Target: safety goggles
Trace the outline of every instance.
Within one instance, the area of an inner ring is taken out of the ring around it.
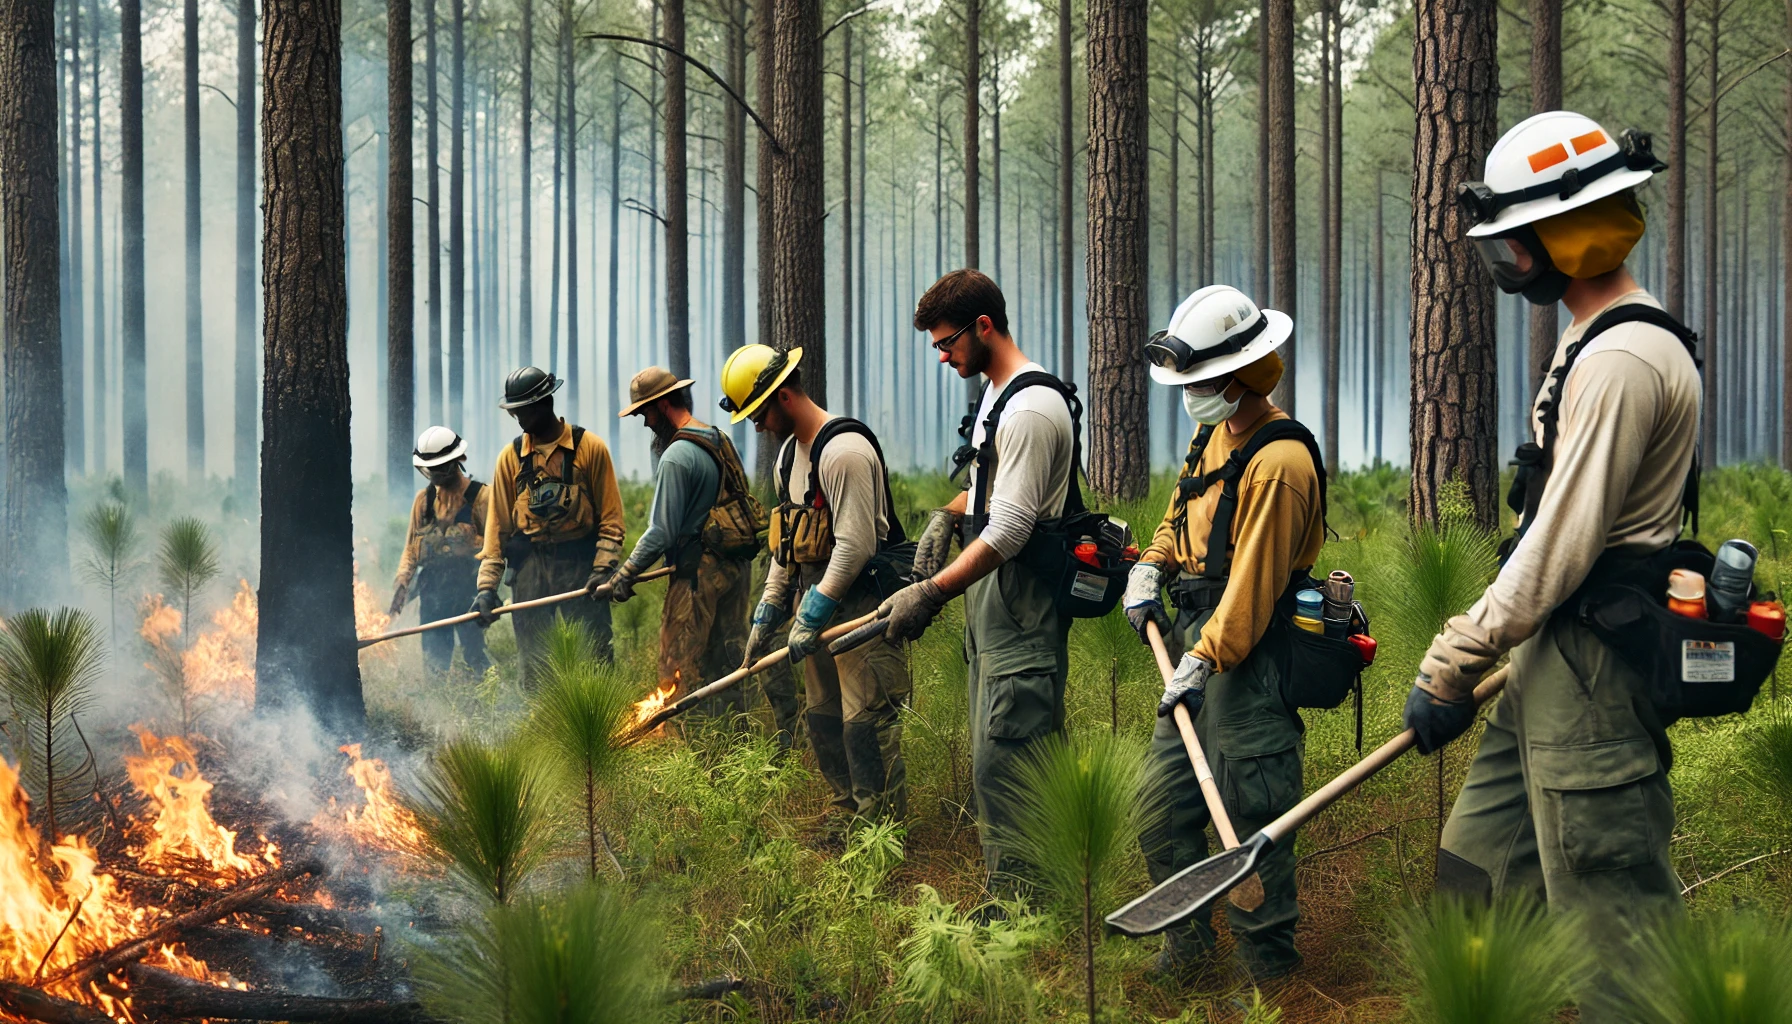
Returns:
[[[942,353],[949,352],[958,338],[974,327],[981,318],[981,315],[975,317],[967,324],[946,338],[930,343],[933,348]]]
[[[779,350],[756,377],[748,398],[749,403],[763,394],[778,378],[788,364],[788,352]],[[739,408],[730,397],[724,394],[719,403],[720,408],[730,413],[738,412]]]
[[[1585,168],[1568,168],[1559,179],[1508,192],[1498,192],[1484,182],[1465,182],[1458,186],[1456,197],[1460,208],[1474,225],[1489,223],[1505,210],[1523,203],[1546,198],[1569,199],[1600,178],[1621,171],[1645,170],[1657,173],[1667,169],[1667,165],[1653,154],[1651,134],[1632,128],[1618,134],[1619,151]]]
[[[1144,349],[1145,360],[1157,367],[1179,373],[1186,373],[1197,364],[1241,351],[1267,328],[1269,319],[1259,312],[1256,321],[1238,333],[1224,337],[1215,345],[1197,349],[1165,330],[1159,331],[1148,339]]]
[[[1477,254],[1499,288],[1509,294],[1518,294],[1531,285],[1553,266],[1541,239],[1529,225],[1521,225],[1496,237],[1471,238]]]

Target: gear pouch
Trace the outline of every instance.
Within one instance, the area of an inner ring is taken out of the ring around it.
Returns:
[[[1580,599],[1578,620],[1642,677],[1647,694],[1663,718],[1708,717],[1748,711],[1762,684],[1772,675],[1783,645],[1744,624],[1717,623],[1674,614],[1637,585],[1613,584],[1595,588]]]

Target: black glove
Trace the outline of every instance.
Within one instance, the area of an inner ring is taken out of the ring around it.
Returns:
[[[633,596],[635,580],[633,570],[625,564],[619,568],[614,565],[593,570],[590,587],[594,599],[600,599],[596,593],[597,587],[607,583],[610,588],[606,599],[618,603],[624,603]]]
[[[931,579],[924,579],[898,591],[880,605],[878,615],[889,620],[884,639],[892,643],[918,639],[949,600],[938,585]]]
[[[409,594],[408,584],[397,584],[394,589],[394,594],[388,612],[389,618],[396,618],[400,613],[402,609],[407,602]]]
[[[478,622],[481,628],[488,627],[499,620],[499,616],[493,612],[501,603],[496,589],[483,589],[478,591],[469,611],[478,616]]]
[[[1430,754],[1465,733],[1473,725],[1476,715],[1476,705],[1471,696],[1448,700],[1437,697],[1415,682],[1405,704],[1403,715],[1404,725],[1416,732],[1418,748],[1421,754]]]

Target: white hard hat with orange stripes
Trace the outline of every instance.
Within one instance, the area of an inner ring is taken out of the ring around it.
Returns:
[[[1485,181],[1465,183],[1458,188],[1458,201],[1475,225],[1467,232],[1470,238],[1489,237],[1570,210],[1643,183],[1667,166],[1654,156],[1650,134],[1630,128],[1614,137],[1589,117],[1566,110],[1537,113],[1506,132],[1486,158]]]

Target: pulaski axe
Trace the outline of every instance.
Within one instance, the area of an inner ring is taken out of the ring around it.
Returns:
[[[462,614],[365,638],[357,638],[357,650],[389,640],[473,621],[478,618],[478,613],[468,612]],[[580,589],[530,600],[504,605],[493,609],[493,615],[502,615],[518,611],[549,606],[581,597],[598,598],[590,591]],[[671,574],[674,567],[663,567],[642,573],[635,578],[637,583],[659,579]],[[607,598],[612,586],[607,583],[597,588],[596,593]]]
[[[1256,873],[1258,863],[1267,852],[1329,806],[1416,745],[1416,733],[1409,728],[1383,744],[1269,824],[1243,844],[1189,866],[1105,918],[1108,930],[1133,937],[1151,935],[1181,924],[1214,900]],[[1477,706],[1489,700],[1505,686],[1510,666],[1502,666],[1486,676],[1473,692]]]

